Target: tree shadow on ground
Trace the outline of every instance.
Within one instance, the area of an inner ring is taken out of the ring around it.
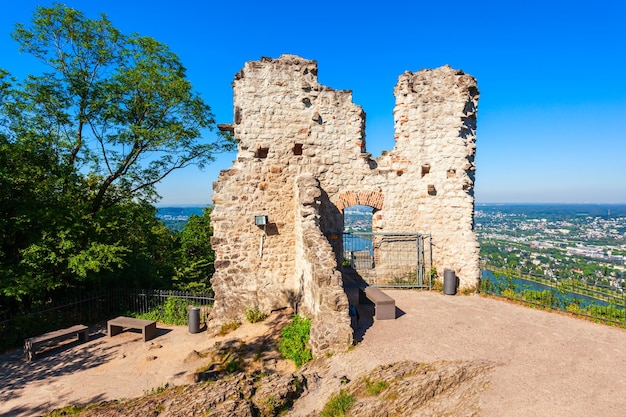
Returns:
[[[45,404],[41,404],[29,406],[21,405],[23,406],[17,406],[9,410],[1,416],[9,417],[12,416],[23,416],[42,415],[50,412],[51,408],[56,408],[56,406],[52,406],[46,403]],[[71,405],[77,406],[81,406],[101,402],[106,399],[102,393],[93,397]],[[63,402],[69,402],[68,395],[60,395],[56,397],[61,400],[68,399]]]
[[[213,347],[200,352],[196,352],[197,356],[204,359],[205,365],[197,370],[194,378],[196,382],[208,380],[217,380],[235,372],[243,372],[267,374],[279,372],[284,364],[290,362],[282,358],[278,348],[278,343],[282,328],[291,322],[293,311],[289,309],[283,309],[272,313],[265,321],[254,324],[267,327],[261,334],[250,337],[241,338],[238,329],[224,336],[223,340],[216,341]]]
[[[23,390],[27,389],[28,385],[46,380],[48,378],[56,378],[82,370],[99,366],[111,360],[114,354],[112,350],[116,346],[109,346],[105,347],[102,339],[105,335],[103,329],[92,330],[90,336],[90,340],[86,342],[70,341],[45,350],[37,355],[33,361],[29,362],[25,361],[22,349],[16,350],[0,355],[0,403],[19,398]],[[46,405],[34,405],[31,410],[23,406],[10,411],[11,415],[23,414],[28,415],[39,414],[39,408]]]

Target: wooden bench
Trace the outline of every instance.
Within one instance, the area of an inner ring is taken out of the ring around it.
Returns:
[[[85,342],[89,340],[88,326],[82,325],[75,325],[75,326],[46,333],[42,335],[25,339],[24,350],[25,357],[27,361],[32,361],[35,357],[37,349],[45,344],[50,344],[54,343],[77,336],[80,342]]]
[[[109,337],[115,336],[120,333],[126,328],[138,329],[142,331],[144,342],[156,337],[156,321],[145,320],[121,316],[107,322],[107,329]]]
[[[396,318],[395,300],[376,287],[369,286],[364,288],[359,288],[359,297],[361,301],[365,297],[374,303],[375,307],[375,318],[378,320],[392,320]]]

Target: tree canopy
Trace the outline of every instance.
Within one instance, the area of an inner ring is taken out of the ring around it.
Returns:
[[[192,88],[180,59],[165,45],[151,38],[136,34],[126,35],[119,32],[104,15],[93,21],[78,11],[58,4],[52,7],[38,7],[29,26],[18,24],[12,36],[18,43],[21,51],[31,54],[47,66],[49,71],[41,75],[30,75],[19,84],[3,73],[3,104],[5,133],[12,142],[37,139],[45,142],[56,154],[60,164],[88,174],[90,192],[89,201],[92,213],[128,198],[151,201],[156,199],[154,185],[173,171],[194,164],[202,167],[212,161],[215,153],[232,149],[233,141],[222,132],[214,132],[215,141],[200,140],[203,130],[213,130],[215,122],[211,109]]]
[[[112,286],[146,286],[160,288],[174,285],[172,279],[191,284],[180,272],[189,269],[196,278],[212,273],[211,247],[193,241],[191,236],[177,237],[155,218],[156,184],[173,171],[194,164],[202,167],[211,162],[215,154],[233,148],[233,139],[220,132],[213,133],[215,122],[211,109],[193,89],[178,56],[156,40],[136,34],[126,35],[114,28],[105,15],[91,20],[76,10],[57,4],[52,7],[37,7],[30,25],[18,24],[13,34],[21,51],[31,54],[47,66],[46,72],[17,81],[6,69],[0,71],[0,313],[14,303],[28,304],[68,290]],[[211,235],[207,217],[194,220],[192,226]],[[202,135],[209,133],[213,139],[207,141]]]

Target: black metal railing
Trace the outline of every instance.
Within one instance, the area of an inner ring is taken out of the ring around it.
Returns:
[[[502,297],[528,305],[568,312],[575,315],[583,316],[601,322],[626,326],[626,293],[623,288],[605,287],[590,285],[586,282],[572,279],[562,280],[548,280],[530,275],[525,275],[515,271],[504,271],[483,266],[480,288],[481,293]]]
[[[17,314],[10,317],[3,317],[0,321],[0,352],[9,349],[21,346],[24,339],[50,331],[78,324],[92,325],[100,323],[118,315],[133,315],[144,314],[166,303],[169,298],[184,299],[188,305],[201,306],[213,305],[214,299],[213,292],[199,294],[186,291],[142,289],[122,289],[116,288],[81,294],[71,301],[64,300],[55,302],[50,302],[38,309]]]

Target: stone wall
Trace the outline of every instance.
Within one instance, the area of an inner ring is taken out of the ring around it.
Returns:
[[[331,238],[343,232],[343,209],[356,203],[374,207],[373,231],[430,233],[434,244],[432,263],[442,277],[444,268],[455,269],[462,288],[474,286],[479,276],[477,239],[473,230],[475,130],[478,91],[473,77],[447,67],[402,74],[395,89],[395,147],[374,161],[366,152],[363,109],[352,102],[352,92],[334,90],[317,83],[317,62],[283,54],[280,58],[248,62],[234,79],[234,123],[230,128],[239,144],[239,151],[232,168],[222,171],[214,187],[212,221],[216,272],[212,280],[216,301],[212,316],[216,323],[242,317],[247,308],[256,307],[266,311],[290,306],[313,320],[312,343],[317,352],[342,350],[351,340],[347,301],[337,263],[342,257],[341,240]],[[255,226],[255,216],[267,216],[269,225]]]

